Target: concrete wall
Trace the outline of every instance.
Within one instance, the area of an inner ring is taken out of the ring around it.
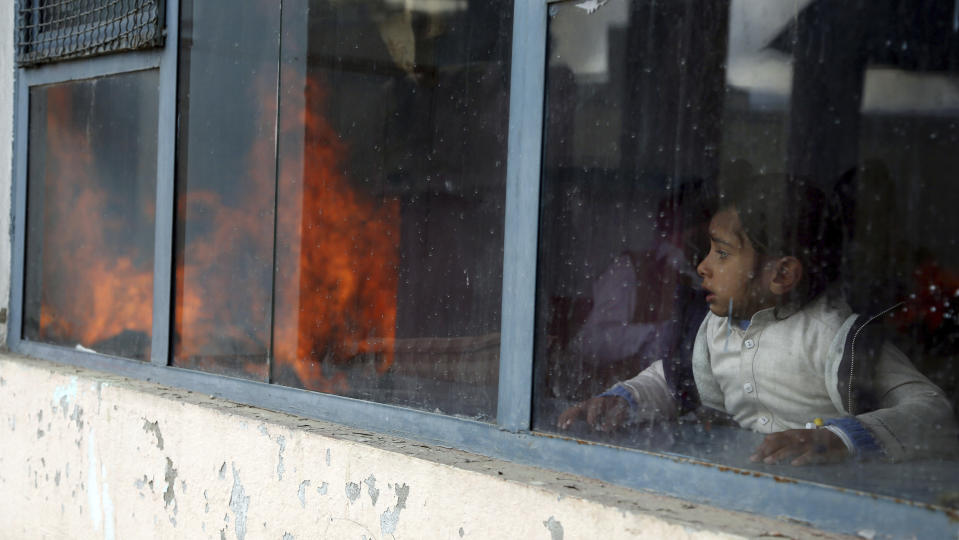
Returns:
[[[490,458],[244,406],[189,392],[43,361],[5,355],[0,360],[0,538],[269,538],[280,540],[315,538],[544,538],[728,538],[784,535],[788,537],[830,537],[794,524],[720,510],[604,484],[597,481],[496,460]]]

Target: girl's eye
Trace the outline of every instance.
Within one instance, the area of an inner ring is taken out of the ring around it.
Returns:
[[[729,253],[725,251],[721,250],[717,250],[717,254],[718,254],[720,260],[726,259],[729,255]]]

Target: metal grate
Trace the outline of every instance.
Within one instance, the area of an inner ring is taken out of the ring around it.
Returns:
[[[86,57],[115,52],[158,47],[163,46],[164,32],[164,0],[20,0],[18,4],[17,31],[17,62],[19,66],[27,66],[67,59]]]

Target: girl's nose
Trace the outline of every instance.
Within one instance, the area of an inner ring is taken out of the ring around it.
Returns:
[[[707,273],[708,271],[706,263],[708,259],[708,257],[701,262],[696,268],[697,273],[699,276],[704,278],[707,277]]]

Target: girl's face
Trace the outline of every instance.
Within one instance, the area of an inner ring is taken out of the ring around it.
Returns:
[[[769,289],[775,274],[775,264],[759,264],[760,257],[743,231],[736,210],[730,208],[718,212],[711,221],[709,227],[710,251],[697,268],[697,272],[703,279],[703,287],[707,291],[706,301],[711,311],[718,316],[731,316],[738,319],[748,319],[759,310],[774,306],[776,298]]]

